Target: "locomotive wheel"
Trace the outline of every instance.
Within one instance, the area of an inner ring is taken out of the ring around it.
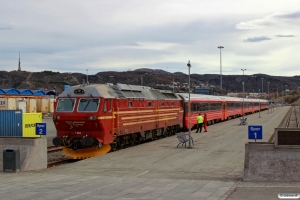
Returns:
[[[133,139],[132,138],[129,142],[129,147],[130,147],[134,146],[134,142],[135,143]]]
[[[117,149],[117,144],[116,143],[112,143],[111,146],[111,151],[116,151]]]

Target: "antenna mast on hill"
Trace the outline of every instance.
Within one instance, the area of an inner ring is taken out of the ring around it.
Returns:
[[[20,57],[20,51],[19,54],[19,58],[18,71],[21,71],[21,67],[20,64],[21,66]]]

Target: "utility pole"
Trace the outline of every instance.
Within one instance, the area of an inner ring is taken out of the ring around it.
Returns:
[[[222,93],[222,62],[221,49],[225,48],[222,46],[217,47],[220,49],[220,89]]]

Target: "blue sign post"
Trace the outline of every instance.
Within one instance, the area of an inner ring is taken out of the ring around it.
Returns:
[[[46,135],[46,123],[36,123],[36,127],[35,125],[36,129],[36,135]]]
[[[255,139],[255,143],[257,138],[258,139],[262,140],[262,126],[248,126],[248,139]]]

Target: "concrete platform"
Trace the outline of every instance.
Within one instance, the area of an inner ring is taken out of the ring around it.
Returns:
[[[275,148],[274,143],[255,143],[246,143],[245,157],[244,181],[259,181],[270,182],[274,181],[281,182],[291,182],[300,181],[300,149],[292,148]]]
[[[208,132],[202,133],[191,133],[195,144],[192,149],[176,148],[178,141],[175,136],[165,138],[93,158],[70,164],[34,172],[5,173],[0,172],[0,194],[3,199],[63,199],[67,200],[80,199],[112,199],[116,200],[141,199],[205,199],[209,200],[218,199],[276,199],[280,188],[284,191],[300,192],[300,184],[296,183],[252,183],[243,182],[245,148],[245,144],[248,140],[247,126],[239,126],[240,120],[235,119],[213,125],[208,127]],[[247,115],[249,125],[263,125],[263,142],[267,142],[285,114],[289,107],[284,107],[268,114],[268,110],[263,112],[260,119],[257,114]]]
[[[32,138],[34,139],[26,138],[0,138],[0,161],[1,165],[0,166],[0,170],[3,171],[3,150],[6,149],[19,149],[20,153],[20,171],[25,171],[38,170],[47,169],[47,141],[45,137],[41,138]]]

